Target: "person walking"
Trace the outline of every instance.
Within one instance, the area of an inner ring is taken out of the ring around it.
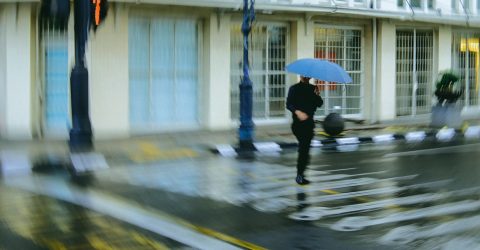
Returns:
[[[300,185],[306,185],[310,183],[305,177],[304,173],[310,161],[310,147],[311,141],[314,135],[314,130],[315,126],[313,117],[317,107],[321,107],[323,104],[323,100],[319,94],[319,90],[316,86],[309,84],[310,78],[305,76],[300,76],[300,81],[289,88],[286,105],[288,110],[291,111],[293,121],[291,127],[293,133],[298,141],[297,175],[295,180]]]

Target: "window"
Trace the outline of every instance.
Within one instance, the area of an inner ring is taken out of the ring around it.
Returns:
[[[425,114],[429,113],[432,101],[433,71],[433,31],[429,30],[397,30],[396,37],[396,112],[398,116]]]
[[[256,23],[252,29],[249,53],[250,59],[250,78],[253,84],[253,118],[261,119],[280,118],[286,117],[286,112],[285,101],[287,88],[285,67],[287,58],[288,40],[288,29],[286,24],[276,24]],[[243,75],[243,37],[240,24],[234,24],[231,28],[231,119],[238,119],[240,114],[239,84]]]
[[[480,63],[479,47],[480,41],[480,33],[476,32],[458,32],[453,34],[452,43],[452,67],[460,76],[460,81],[465,90],[461,102],[465,106],[475,106],[479,105],[480,93],[480,69],[479,71]]]
[[[362,52],[362,32],[360,29],[342,28],[325,28],[318,25],[315,29],[315,58],[326,59],[338,64],[346,70],[352,78],[353,82],[348,84],[341,84],[326,82],[317,82],[323,85],[321,95],[324,100],[324,106],[317,111],[316,115],[327,115],[335,110],[336,106],[340,107],[341,114],[362,114],[362,103],[363,99],[362,92],[363,59]]]
[[[68,64],[69,60],[68,49],[68,36],[66,27],[60,27],[48,22],[42,22],[40,34],[41,46],[40,50],[43,70],[43,109],[43,127],[46,133],[50,134],[67,135],[70,123],[69,104],[69,71]]]
[[[411,7],[414,8],[421,8],[422,6],[422,0],[409,0],[410,2]]]
[[[197,118],[198,88],[198,28],[197,21],[192,19],[180,19],[164,17],[156,18],[134,16],[129,19],[129,68],[130,122],[133,129],[154,129],[188,127],[193,127],[198,124]]]
[[[423,0],[397,0],[397,6],[400,7],[407,7],[418,8],[422,8],[424,7]],[[429,9],[433,9],[435,4],[435,0],[427,0],[426,4]],[[451,3],[454,4],[454,2]],[[458,0],[454,0],[456,1]]]

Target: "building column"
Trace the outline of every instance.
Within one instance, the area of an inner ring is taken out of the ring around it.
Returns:
[[[389,23],[389,21],[382,21],[378,30],[378,44],[377,79],[377,85],[378,89],[377,93],[378,107],[378,116],[379,120],[390,120],[396,118],[396,74],[395,69],[396,47],[396,28],[394,24]]]
[[[310,58],[314,57],[314,22],[310,18],[306,17],[296,21],[292,23],[291,32],[291,61],[302,58]]]
[[[451,69],[452,65],[451,66],[452,56],[451,52],[452,50],[452,31],[451,27],[439,27],[438,36],[438,53],[437,51],[438,57],[438,72],[440,72],[446,70]]]
[[[5,4],[0,5],[0,138],[4,136],[6,123],[5,120],[6,116],[5,111],[6,113],[6,98],[5,94],[6,88],[6,46],[6,29],[5,16],[6,11],[2,8]]]
[[[291,48],[290,58],[287,58],[287,64],[298,59],[305,58],[313,58],[315,53],[314,46],[314,37],[315,39],[314,30],[314,21],[307,16],[302,19],[292,22],[291,29],[291,34],[290,38]],[[298,81],[298,76],[293,74],[289,74],[287,84],[291,84]]]
[[[473,15],[477,15],[478,11],[477,7],[478,9],[477,1],[473,0],[474,1],[470,1],[470,13]]]
[[[11,139],[32,139],[32,74],[31,39],[36,39],[31,37],[32,21],[31,3],[24,3],[12,4],[4,4],[2,18],[3,18],[4,50],[4,78],[4,96],[3,100],[4,104],[3,137]]]
[[[231,120],[231,100],[230,95],[231,91],[230,74],[230,30],[231,16],[220,12],[218,13],[212,13],[206,23],[205,28],[204,57],[205,67],[203,72],[205,72],[203,93],[206,98],[203,102],[205,108],[201,113],[204,118],[205,127],[212,130],[219,129],[227,129],[232,127]]]

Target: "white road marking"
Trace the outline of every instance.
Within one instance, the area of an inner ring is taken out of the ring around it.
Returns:
[[[433,155],[445,153],[447,152],[450,153],[452,152],[452,149],[467,149],[470,151],[476,151],[480,150],[479,148],[472,147],[475,146],[480,146],[480,143],[476,143],[474,144],[470,144],[454,146],[445,147],[437,148],[426,149],[410,151],[401,152],[385,154],[383,157],[387,158],[388,157],[399,157],[404,156],[425,155]]]
[[[463,201],[445,204],[403,212],[396,213],[382,217],[360,216],[348,217],[341,220],[331,226],[332,229],[338,231],[356,231],[364,229],[366,227],[391,223],[425,218],[446,215],[468,212],[475,211],[480,209],[480,201],[474,200],[465,200]]]
[[[254,183],[250,185],[251,188],[259,190],[260,189],[279,188],[289,186],[293,183],[293,179],[295,178],[295,175],[289,174],[290,175],[272,176],[268,182],[265,182],[265,179],[262,179],[260,183]],[[381,171],[365,173],[349,175],[345,174],[326,175],[326,172],[316,171],[318,172],[312,172],[306,175],[311,182],[321,182],[339,180],[343,179],[363,176],[379,174],[385,173],[387,171]]]
[[[308,207],[302,211],[291,214],[289,217],[293,219],[306,220],[318,220],[324,217],[331,216],[338,216],[350,213],[354,213],[371,211],[383,209],[392,206],[399,206],[419,204],[427,202],[432,202],[451,197],[458,197],[467,195],[471,195],[479,192],[480,188],[473,188],[471,189],[467,189],[433,194],[429,193],[403,197],[379,200],[375,201],[357,204],[341,206],[332,208],[314,206],[316,207]]]
[[[300,201],[284,197],[275,198],[263,200],[255,202],[254,207],[260,211],[269,212],[278,212],[283,210],[289,207],[300,205],[311,205],[329,201],[334,201],[354,198],[357,197],[377,195],[386,194],[393,194],[402,191],[411,189],[422,188],[427,188],[440,187],[450,182],[450,180],[444,180],[442,181],[438,181],[419,184],[401,187],[394,186],[353,192],[328,195],[312,196],[307,196],[304,201]]]
[[[450,221],[446,222],[436,226],[429,226],[419,227],[411,225],[407,226],[404,226],[393,229],[381,238],[380,242],[388,244],[396,243],[399,244],[406,244],[415,241],[415,240],[441,236],[449,234],[456,234],[475,229],[480,228],[480,216],[474,216],[472,217],[463,218]]]
[[[351,179],[345,180],[311,184],[303,188],[303,191],[299,191],[295,186],[286,187],[281,189],[274,190],[267,192],[265,191],[253,192],[249,194],[252,198],[257,200],[291,195],[294,195],[300,192],[308,193],[321,191],[328,189],[336,189],[348,187],[367,185],[383,182],[406,180],[410,180],[415,178],[419,175],[408,175],[410,176],[405,176],[382,179],[368,178],[363,178]],[[240,194],[232,194],[232,198],[238,195]]]

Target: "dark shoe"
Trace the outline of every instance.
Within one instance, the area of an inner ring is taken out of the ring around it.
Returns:
[[[302,185],[307,185],[311,182],[306,179],[305,178],[303,175],[297,175],[296,180],[297,184]]]

